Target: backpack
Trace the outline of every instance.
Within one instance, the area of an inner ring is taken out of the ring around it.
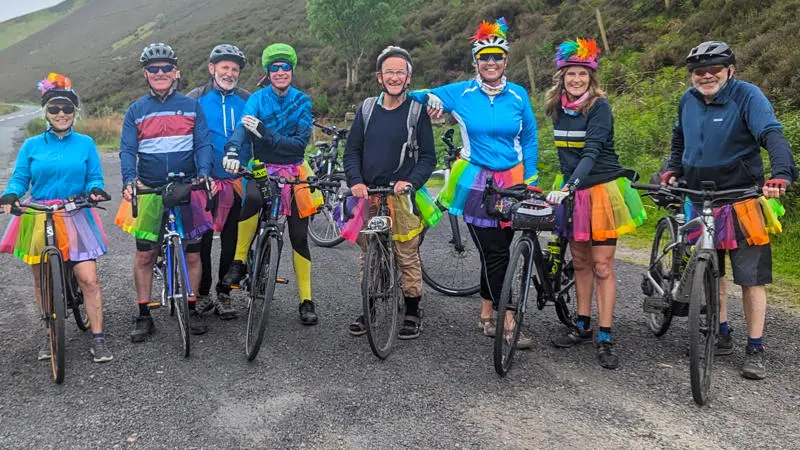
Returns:
[[[413,100],[410,105],[406,123],[407,125],[408,135],[406,143],[404,143],[398,165],[394,172],[398,172],[402,167],[407,153],[408,158],[413,158],[415,164],[418,160],[419,156],[419,151],[417,126],[422,110],[422,104]],[[364,135],[365,137],[373,110],[378,101],[378,97],[369,97],[363,101],[360,107],[364,124]]]

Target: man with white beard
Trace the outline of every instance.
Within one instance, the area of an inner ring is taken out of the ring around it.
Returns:
[[[246,102],[250,95],[248,91],[237,87],[240,74],[246,65],[245,54],[235,46],[228,44],[219,44],[211,51],[208,67],[210,82],[189,92],[186,96],[196,99],[203,109],[212,137],[213,153],[213,168],[211,174],[216,181],[219,188],[215,204],[213,229],[204,235],[201,248],[202,274],[199,290],[198,310],[207,311],[214,307],[221,320],[234,319],[237,314],[231,303],[230,287],[219,282],[229,268],[234,256],[237,242],[237,226],[243,195],[241,180],[226,172],[222,167],[221,162],[224,155],[224,146],[241,117]],[[211,251],[214,231],[220,233],[221,249],[215,302],[210,297],[212,278]]]

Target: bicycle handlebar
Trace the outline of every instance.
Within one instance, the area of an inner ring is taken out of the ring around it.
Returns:
[[[211,188],[209,179],[207,176],[203,178],[204,182],[203,184],[196,183],[197,180],[189,180],[189,183],[185,181],[185,175],[183,172],[175,173],[170,172],[168,175],[169,182],[161,187],[155,188],[139,188],[137,179],[133,180],[131,186],[133,191],[131,200],[132,208],[132,217],[136,218],[138,215],[138,195],[151,194],[162,195],[166,188],[172,184],[177,182],[187,184],[192,184],[191,190],[205,190],[207,197],[206,211],[211,211],[212,207],[213,198],[211,194]]]
[[[317,188],[325,190],[338,190],[341,186],[340,182],[333,181],[321,180],[316,177],[309,177],[305,180],[295,179],[290,179],[283,176],[273,175],[267,175],[267,177],[256,177],[251,170],[241,166],[238,176],[244,178],[258,182],[267,179],[265,180],[273,181],[279,184],[299,185],[304,184],[308,185],[312,192],[314,188]]]
[[[347,135],[350,129],[338,129],[335,125],[330,127],[323,125],[316,121],[312,121],[312,125],[317,127],[321,130],[326,134],[333,137],[337,137],[343,140]]]
[[[344,222],[354,217],[354,214],[347,207],[347,199],[353,196],[351,189],[349,187],[346,191],[340,192],[339,197]],[[395,194],[394,189],[394,183],[390,183],[390,186],[368,187],[368,195],[373,196],[371,195],[386,197]],[[404,195],[406,195],[409,205],[409,211],[414,211],[414,203],[412,197],[415,190],[410,184],[404,189]]]
[[[715,190],[714,186],[710,185],[704,189],[696,190],[674,186],[667,185],[645,184],[633,183],[631,186],[636,189],[650,191],[644,195],[663,195],[680,201],[680,194],[691,196],[701,197],[704,201],[707,200],[713,202],[724,200],[740,200],[757,197],[762,194],[762,190],[761,186],[754,186],[746,188],[742,188],[722,190]]]
[[[82,196],[80,197],[66,199],[65,203],[49,205],[44,205],[33,203],[19,206],[11,205],[11,214],[19,216],[26,213],[29,209],[34,211],[43,212],[50,212],[54,213],[62,210],[73,211],[78,209],[98,207],[98,203],[106,202],[111,200],[110,198],[106,198],[98,200],[93,200],[87,197]]]

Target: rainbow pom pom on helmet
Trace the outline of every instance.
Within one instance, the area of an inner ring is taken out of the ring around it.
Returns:
[[[597,44],[595,39],[586,39],[578,38],[574,41],[566,41],[558,46],[555,59],[557,70],[564,67],[577,65],[586,67],[594,71],[598,69],[598,63],[597,59],[601,51]]]
[[[72,83],[70,78],[58,73],[52,72],[44,79],[37,83],[37,88],[41,93],[41,105],[44,106],[51,101],[58,100],[67,101],[71,103],[77,108],[79,105],[79,98],[77,94],[72,88]]]
[[[507,54],[509,51],[509,44],[507,40],[508,25],[505,18],[501,17],[493,24],[483,20],[479,27],[471,37],[472,43],[472,52],[473,60],[476,59],[478,54],[487,52],[498,53],[502,52]]]

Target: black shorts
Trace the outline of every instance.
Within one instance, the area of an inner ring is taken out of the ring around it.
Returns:
[[[738,249],[730,250],[717,250],[719,266],[720,276],[724,276],[726,272],[724,255],[728,252],[731,263],[734,283],[740,286],[760,286],[772,283],[772,263],[771,246],[769,243],[765,245],[752,245],[748,244],[742,231],[737,222],[734,226]]]
[[[161,247],[168,218],[167,212],[162,217],[162,222],[159,228],[160,230],[158,241],[156,242],[140,239],[136,239],[136,247],[137,251],[149,251]],[[201,244],[202,238],[185,240],[182,241],[185,253],[199,253],[201,250]]]

